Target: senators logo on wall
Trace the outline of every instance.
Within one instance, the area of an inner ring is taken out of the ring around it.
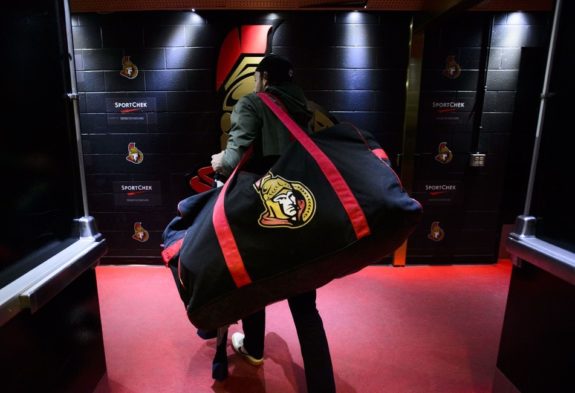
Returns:
[[[134,79],[138,76],[139,70],[138,72],[138,67],[130,60],[130,56],[123,56],[122,61],[122,69],[120,73],[120,75],[126,78],[130,79]]]
[[[142,243],[148,241],[149,237],[149,232],[143,227],[141,222],[135,222],[134,225],[134,232],[132,236],[132,239]]]
[[[439,221],[435,221],[431,224],[430,231],[427,236],[427,238],[433,241],[438,242],[443,240],[445,236],[445,232],[444,231],[441,227]]]
[[[315,198],[308,188],[300,182],[287,180],[270,172],[269,172],[254,185],[254,187],[261,199],[264,209],[258,221],[261,226],[272,228],[277,227],[298,228],[304,226],[313,218],[316,208]]]
[[[227,141],[227,136],[231,126],[230,118],[233,107],[241,97],[254,91],[255,84],[253,75],[257,66],[265,54],[268,47],[268,34],[273,25],[243,25],[232,30],[228,33],[221,46],[217,65],[216,84],[216,89],[223,94],[222,113],[220,120],[220,128],[222,132],[221,143],[223,148]]]
[[[441,142],[438,147],[438,154],[436,154],[435,159],[438,162],[442,164],[447,164],[451,162],[453,158],[453,154],[451,150],[447,147],[447,142]]]
[[[446,64],[444,69],[442,72],[443,76],[449,79],[457,79],[461,74],[461,69],[460,65],[456,62],[454,54],[449,56],[447,56],[446,60]]]
[[[136,147],[136,143],[134,142],[130,142],[128,146],[128,155],[126,156],[126,160],[134,164],[138,164],[142,163],[144,158],[144,154]]]

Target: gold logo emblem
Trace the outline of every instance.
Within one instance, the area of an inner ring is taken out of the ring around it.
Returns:
[[[455,55],[451,55],[446,57],[446,64],[444,69],[442,73],[444,77],[448,78],[449,79],[455,79],[459,77],[461,73],[461,68],[459,64],[455,61]]]
[[[119,73],[124,77],[125,77],[129,79],[135,79],[138,75],[138,67],[130,60],[130,56],[123,56],[122,61],[122,71]]]
[[[224,95],[222,107],[223,112],[220,121],[220,126],[222,133],[221,141],[222,147],[226,145],[229,131],[231,127],[231,114],[234,106],[240,98],[254,91],[255,83],[253,76],[256,68],[263,56],[256,55],[252,56],[246,56],[242,58],[240,62],[231,73],[227,81],[224,85]]]
[[[141,222],[135,222],[134,225],[134,233],[131,238],[139,242],[146,242],[149,238],[149,232],[144,228],[143,227]]]
[[[132,142],[130,142],[128,146],[128,155],[126,156],[126,160],[134,164],[138,164],[142,163],[144,158],[144,154],[136,147],[136,143]]]
[[[441,142],[438,147],[438,153],[435,157],[435,160],[441,163],[442,164],[447,164],[452,161],[453,157],[453,153],[452,152],[447,146],[447,142]]]
[[[445,234],[444,230],[440,227],[439,222],[440,221],[434,221],[431,225],[430,232],[427,236],[427,238],[433,241],[438,242],[443,240],[445,236]]]
[[[260,216],[258,222],[260,226],[274,228],[278,227],[295,228],[299,228],[305,225],[313,218],[316,208],[315,198],[308,188],[300,182],[287,180],[270,172],[269,172],[253,186],[260,197],[264,207],[264,211]]]

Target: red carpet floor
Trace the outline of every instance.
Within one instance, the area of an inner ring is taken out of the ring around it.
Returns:
[[[415,267],[396,268],[385,266],[371,266],[353,275],[337,280],[318,290],[318,307],[323,318],[331,350],[337,388],[339,393],[472,393],[491,392],[511,268],[510,262],[504,260],[495,265]],[[298,341],[286,301],[268,307],[265,362],[262,368],[254,368],[235,356],[232,349],[228,347],[230,376],[223,383],[211,380],[211,364],[216,340],[205,341],[196,336],[195,329],[188,321],[169,271],[162,267],[140,266],[99,266],[97,274],[108,373],[96,388],[96,393],[257,392],[280,393],[305,392],[305,381]],[[239,330],[239,325],[232,325],[230,333]]]

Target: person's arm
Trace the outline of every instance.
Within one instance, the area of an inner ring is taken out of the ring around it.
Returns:
[[[255,139],[261,130],[262,124],[262,120],[252,100],[248,97],[242,97],[234,107],[231,116],[231,126],[227,143],[225,150],[212,156],[212,166],[215,171],[224,175],[229,175],[237,165],[245,152]]]

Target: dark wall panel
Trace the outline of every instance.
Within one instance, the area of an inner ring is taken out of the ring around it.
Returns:
[[[497,261],[499,238],[504,217],[501,209],[506,182],[513,183],[513,174],[508,171],[509,159],[518,161],[514,168],[527,168],[530,152],[510,157],[511,146],[510,141],[524,138],[512,138],[520,128],[534,128],[534,118],[515,113],[520,97],[518,93],[521,59],[526,48],[543,47],[547,43],[549,15],[510,13],[497,15],[483,14],[471,14],[450,20],[426,32],[422,76],[414,194],[424,205],[424,223],[412,236],[408,245],[408,261],[412,263],[488,263]],[[476,152],[486,153],[485,167],[476,168],[469,165],[470,154]],[[429,236],[433,225],[443,231],[444,236],[440,239]],[[460,220],[452,215],[462,216]],[[443,155],[447,160],[438,159]]]

